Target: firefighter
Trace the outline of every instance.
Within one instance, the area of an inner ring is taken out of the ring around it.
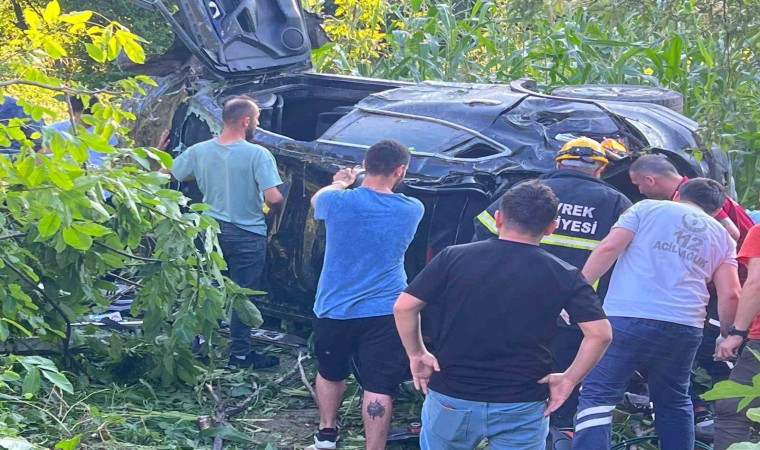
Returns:
[[[581,137],[567,141],[556,155],[556,169],[539,178],[554,191],[560,202],[558,213],[558,226],[554,233],[542,239],[541,247],[554,255],[578,268],[582,268],[595,246],[608,234],[620,215],[631,205],[630,200],[613,187],[599,178],[609,162],[606,152],[613,152],[618,156],[626,150],[618,141],[607,140],[604,147],[593,139]],[[567,369],[576,355],[583,336],[578,326],[569,324],[562,318],[558,318],[558,328],[552,347],[554,371],[561,372]],[[502,199],[498,199],[474,219],[475,231],[474,242],[497,236],[494,215]],[[551,415],[552,425],[559,427],[572,427],[578,400],[577,388],[562,407]],[[595,286],[599,295],[603,300],[609,280],[608,275]]]

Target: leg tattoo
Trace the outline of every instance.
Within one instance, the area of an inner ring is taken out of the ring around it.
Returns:
[[[366,411],[369,417],[373,419],[380,418],[384,416],[386,411],[386,407],[381,404],[378,400],[374,400],[367,406]]]

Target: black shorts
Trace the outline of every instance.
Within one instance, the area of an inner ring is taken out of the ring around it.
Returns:
[[[410,378],[409,362],[402,344],[392,315],[375,317],[341,320],[322,318],[314,319],[315,347],[319,374],[328,381],[343,381],[353,372],[364,390],[375,393],[394,396],[400,383]]]

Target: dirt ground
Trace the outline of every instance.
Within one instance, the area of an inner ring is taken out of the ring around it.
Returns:
[[[278,449],[303,449],[313,442],[313,436],[318,424],[318,414],[317,407],[298,373],[280,386],[262,394],[254,407],[234,420],[235,426],[250,431],[257,442],[270,443]],[[339,417],[342,450],[360,449],[364,448],[361,418],[361,389],[352,377],[348,383]],[[406,431],[412,422],[418,422],[423,397],[414,391],[408,383],[401,387],[399,397],[394,404],[392,427],[393,431]],[[280,355],[281,363],[277,370],[259,372],[259,378],[261,383],[271,383],[279,377],[291,371],[297,360],[297,351],[282,348],[276,349],[268,348]],[[394,450],[419,448],[417,439],[413,438],[404,441],[388,443],[387,448]],[[316,371],[314,359],[308,359],[303,362],[306,378],[310,383],[314,382]]]

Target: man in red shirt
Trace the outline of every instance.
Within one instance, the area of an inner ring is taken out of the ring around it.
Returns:
[[[632,183],[638,187],[640,192],[650,198],[658,200],[672,200],[676,190],[689,178],[679,174],[675,167],[664,155],[649,154],[640,157],[629,167],[629,173]],[[702,344],[698,350],[696,360],[708,373],[715,382],[724,380],[729,376],[730,370],[726,364],[715,362],[713,358],[715,342],[719,335],[717,305],[714,287],[711,282],[708,286],[711,296],[707,309],[707,321],[705,325]],[[737,243],[737,251],[741,248],[748,231],[755,224],[743,208],[727,194],[726,199],[722,207],[714,217],[722,224]],[[699,396],[701,392],[697,386],[692,385],[691,393],[695,409],[695,418],[698,437],[711,437],[713,432],[713,416]],[[742,284],[746,278],[746,266],[739,264],[739,279]]]
[[[638,187],[641,193],[651,199],[664,200],[672,200],[674,194],[683,182],[688,181],[688,177],[681,176],[673,165],[663,155],[645,155],[638,158],[629,169],[629,173],[632,183]],[[727,230],[736,242],[739,249],[747,233],[754,224],[746,212],[737,202],[727,195],[726,200],[722,208],[715,217]]]
[[[750,230],[738,255],[738,260],[748,268],[748,275],[741,294],[734,323],[729,332],[729,336],[717,347],[716,358],[722,360],[735,359],[738,350],[747,339],[746,347],[742,352],[732,371],[729,379],[738,383],[753,386],[753,377],[760,373],[760,362],[749,349],[760,352],[760,225],[756,225]],[[760,398],[756,398],[742,409],[737,410],[741,398],[717,400],[715,407],[715,431],[714,450],[725,450],[733,443],[749,441],[752,422],[746,415],[746,409],[760,407]]]

